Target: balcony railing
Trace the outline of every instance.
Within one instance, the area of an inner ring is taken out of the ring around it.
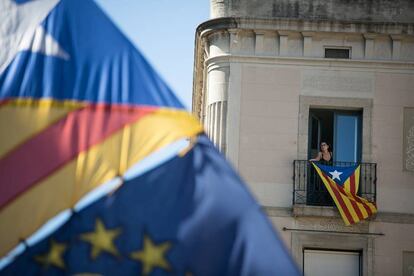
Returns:
[[[294,160],[293,165],[293,204],[301,204],[317,206],[333,206],[334,204],[332,199],[319,176],[309,161],[305,160]],[[360,177],[358,195],[372,202],[376,202],[376,182],[377,178],[376,175],[377,163],[358,163],[361,165],[360,172]],[[332,166],[352,166],[358,164],[351,162],[332,162]]]

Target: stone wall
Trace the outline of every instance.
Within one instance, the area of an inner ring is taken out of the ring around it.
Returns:
[[[211,0],[211,18],[226,17],[243,17],[266,18],[292,18],[312,20],[351,21],[378,22],[401,23],[410,23],[414,22],[414,1],[410,0],[311,0]]]

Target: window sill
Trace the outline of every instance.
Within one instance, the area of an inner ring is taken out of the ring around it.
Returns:
[[[318,206],[302,205],[297,204],[293,205],[293,216],[297,217],[301,216],[314,217],[336,217],[334,218],[340,217],[339,213],[335,207],[331,206]]]

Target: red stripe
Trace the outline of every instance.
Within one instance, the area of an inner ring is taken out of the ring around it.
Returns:
[[[327,180],[335,196],[339,203],[341,208],[344,212],[348,220],[351,224],[355,223],[355,221],[353,219],[351,214],[342,198],[340,193],[338,192],[337,188],[339,188],[337,184],[336,183],[332,183],[330,177],[327,176],[322,172],[323,177]]]
[[[367,212],[369,217],[370,216],[372,215],[372,212],[369,206],[357,196],[356,197],[356,193],[352,194],[355,195],[355,200],[359,203],[361,203]],[[355,174],[356,173],[352,174],[350,179],[351,181],[351,185],[353,181],[355,183]],[[355,188],[355,184],[354,185]]]
[[[356,201],[357,199],[356,192],[355,177],[355,173],[353,173],[350,177],[350,190],[351,194]],[[353,207],[357,215],[360,220],[364,219],[363,215],[358,205],[354,200],[350,200]]]
[[[353,173],[350,177],[350,191],[352,195],[356,195],[355,178],[355,173]]]
[[[371,208],[363,201],[357,196],[354,197],[355,201],[356,201],[361,204],[362,204],[362,205],[367,212],[369,217],[370,215],[371,217],[372,213]]]
[[[64,118],[50,126],[19,147],[9,153],[0,160],[0,177],[2,184],[0,187],[0,208],[38,182],[73,159],[80,153],[88,149],[92,146],[102,141],[109,136],[126,125],[135,121],[158,108],[136,106],[97,104],[91,104],[82,109],[76,110],[70,113]]]
[[[360,219],[364,219],[364,218],[357,204],[355,203],[357,202],[361,204],[367,212],[369,217],[370,216],[372,215],[372,212],[365,202],[360,199],[356,194],[353,194],[352,197],[353,200],[350,200],[352,204],[355,211]],[[342,187],[338,187],[341,193],[345,196],[347,196],[346,193]],[[352,174],[350,178],[351,182],[354,181],[355,181],[354,174]],[[361,218],[359,214],[359,212],[361,214]],[[356,202],[353,201],[355,200]]]
[[[6,105],[11,101],[8,99],[4,100],[0,100],[0,107],[4,105]]]
[[[362,207],[363,205],[368,214],[368,216],[371,216],[372,214],[371,206],[370,208],[367,203],[363,201],[358,197],[356,197],[355,200],[360,203],[362,204]],[[375,207],[375,204],[374,205]]]

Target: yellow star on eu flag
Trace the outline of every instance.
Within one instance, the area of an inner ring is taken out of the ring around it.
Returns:
[[[111,254],[115,256],[119,256],[120,255],[116,247],[115,248],[114,240],[117,236],[121,234],[121,229],[117,228],[112,230],[108,230],[100,219],[97,219],[95,223],[95,231],[83,234],[80,236],[81,240],[88,242],[92,245],[91,255],[92,259],[96,259],[101,252],[106,252]]]
[[[65,264],[63,258],[63,254],[66,250],[67,249],[67,245],[63,243],[59,243],[55,241],[52,239],[50,242],[50,248],[48,252],[46,254],[34,256],[35,260],[40,263],[46,268],[50,266],[55,266],[62,269],[65,269]]]
[[[145,235],[144,240],[143,250],[133,252],[129,255],[132,259],[142,261],[143,269],[142,273],[147,276],[155,267],[159,267],[166,270],[170,270],[170,266],[168,262],[165,257],[166,252],[171,248],[171,243],[167,242],[161,243],[157,245],[153,243],[153,242],[149,236]]]

